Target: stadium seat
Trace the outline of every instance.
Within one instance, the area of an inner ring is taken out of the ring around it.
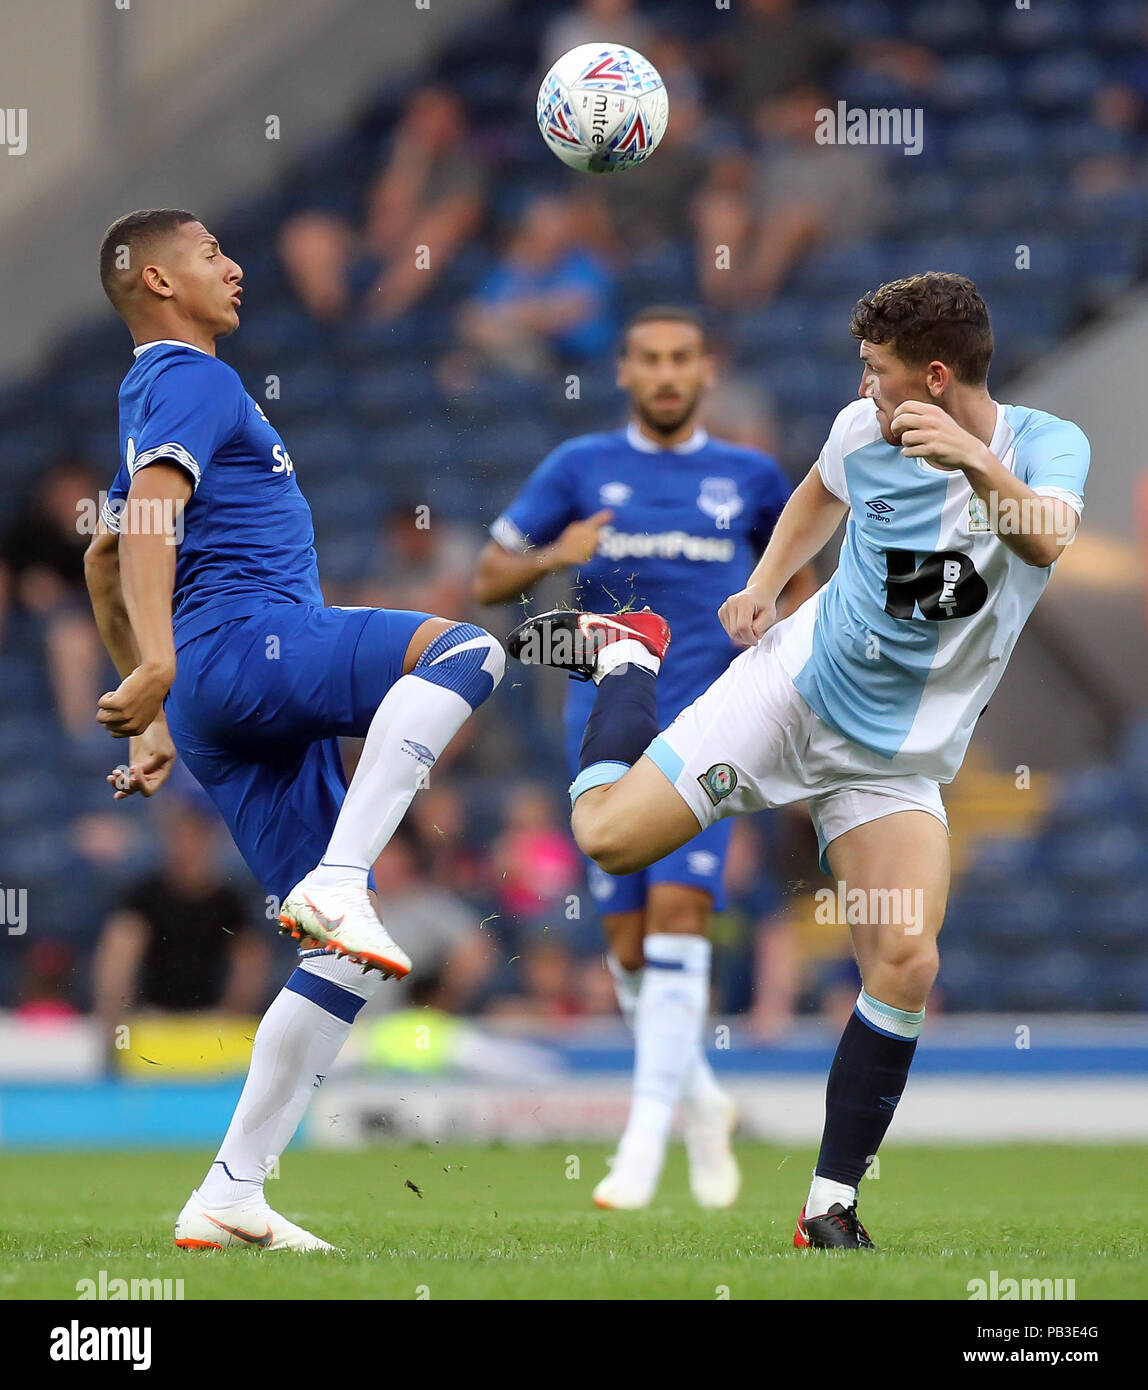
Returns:
[[[1144,9],[1142,0],[1105,0],[1104,4],[1090,8],[1089,17],[1092,27],[1092,40],[1097,46],[1114,49],[1124,56],[1127,50],[1133,49],[1144,41]]]
[[[1074,0],[1041,0],[1020,10],[1013,5],[1006,6],[999,22],[998,32],[1006,44],[1019,52],[1068,46],[1083,39],[1085,32],[1083,13]]]
[[[1042,836],[1039,843],[1038,862],[1045,873],[1063,885],[1084,888],[1106,888],[1131,881],[1142,885],[1148,882],[1148,848],[1141,833],[1130,823],[1103,824],[1090,830],[1054,831]]]
[[[1106,79],[1101,63],[1090,53],[1069,50],[1044,54],[1034,59],[1023,72],[1019,85],[1019,94],[1022,101],[1040,116],[1070,110],[1083,111]]]
[[[951,114],[983,114],[986,110],[1006,105],[1011,98],[1013,90],[1006,64],[997,55],[982,52],[959,55],[945,62],[930,89],[930,105]]]
[[[438,407],[439,399],[433,378],[421,364],[412,363],[408,366],[383,369],[369,367],[361,369],[352,376],[348,384],[349,407],[357,423],[369,427],[392,423],[406,422]]]
[[[993,32],[994,23],[985,7],[977,0],[936,0],[926,7],[911,5],[906,13],[906,24],[908,36],[935,52],[949,54],[963,48],[983,47],[986,36]]]
[[[993,175],[1003,168],[1031,166],[1042,154],[1042,141],[1037,126],[1017,113],[998,113],[992,116],[976,115],[954,123],[947,141],[947,155],[955,168],[962,172]]]
[[[1049,829],[1055,832],[1106,824],[1116,818],[1134,816],[1144,799],[1135,795],[1126,774],[1114,765],[1097,765],[1066,775],[1062,780],[1046,822]]]

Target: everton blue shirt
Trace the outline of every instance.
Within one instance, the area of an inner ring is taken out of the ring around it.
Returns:
[[[608,507],[614,518],[600,530],[597,552],[576,576],[581,607],[609,613],[631,602],[662,614],[671,626],[671,645],[658,684],[659,714],[665,724],[697,697],[722,673],[739,651],[718,622],[718,609],[730,594],[742,588],[766,544],[791,490],[778,463],[757,451],[714,440],[700,430],[680,445],[662,449],[631,424],[628,428],[574,438],[552,451],[533,472],[516,498],[490,527],[492,537],[506,549],[519,552],[553,542],[567,525]],[[568,715],[585,720],[593,699],[594,687],[571,682]]]
[[[119,435],[121,464],[101,511],[105,524],[116,533],[136,524],[126,509],[131,480],[140,469],[159,461],[176,464],[187,473],[194,489],[182,515],[183,534],[177,550],[173,611],[175,647],[229,620],[252,615],[271,603],[322,604],[311,512],[295,478],[293,462],[280,437],[230,366],[186,342],[160,341],[135,348],[135,361],[119,390]]]

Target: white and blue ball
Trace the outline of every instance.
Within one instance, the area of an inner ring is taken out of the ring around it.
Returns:
[[[617,44],[593,43],[576,46],[556,61],[541,84],[537,105],[537,122],[548,147],[568,166],[588,173],[609,173],[634,167],[648,158],[663,137],[668,121],[668,98],[662,79],[651,63],[635,50]]]

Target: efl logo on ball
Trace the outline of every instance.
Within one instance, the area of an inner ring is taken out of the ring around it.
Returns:
[[[538,126],[548,146],[564,163],[583,172],[608,173],[636,166],[647,158],[662,140],[668,121],[668,99],[662,79],[651,63],[636,51],[619,45],[590,43],[576,47],[558,59],[541,84],[537,105]]]

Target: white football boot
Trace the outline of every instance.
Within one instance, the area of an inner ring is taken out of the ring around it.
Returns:
[[[719,1092],[717,1096],[703,1102],[682,1102],[683,1134],[687,1153],[690,1189],[697,1204],[705,1208],[725,1208],[733,1205],[739,1194],[741,1182],[740,1170],[731,1147],[731,1138],[737,1124],[737,1111],[733,1100],[724,1092]]]
[[[225,1206],[210,1208],[203,1204],[197,1189],[191,1195],[176,1221],[174,1239],[176,1246],[186,1250],[218,1250],[243,1247],[249,1249],[339,1253],[336,1248],[283,1217],[271,1208],[263,1195]]]
[[[605,1209],[630,1210],[645,1208],[652,1200],[656,1192],[665,1158],[666,1145],[664,1139],[656,1136],[640,1135],[624,1136],[607,1174],[594,1189],[593,1200],[597,1207]]]
[[[310,888],[305,877],[291,892],[282,904],[279,916],[280,930],[298,940],[310,937],[321,945],[363,965],[363,971],[376,968],[387,978],[401,978],[409,974],[412,964],[410,958],[388,935],[375,912],[366,888],[353,884]]]

